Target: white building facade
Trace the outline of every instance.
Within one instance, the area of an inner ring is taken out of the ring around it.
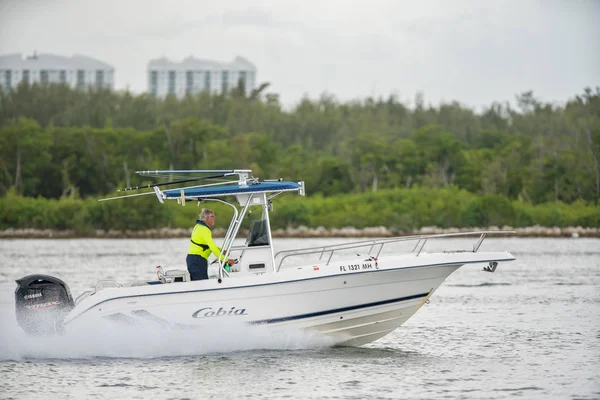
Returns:
[[[172,94],[180,98],[186,95],[206,91],[213,93],[226,93],[242,84],[247,95],[256,87],[256,67],[247,60],[241,57],[237,57],[231,62],[220,62],[198,59],[189,57],[180,62],[173,62],[165,58],[151,60],[148,65],[148,92],[157,97],[163,97]]]
[[[75,89],[100,88],[114,89],[114,68],[107,63],[82,55],[75,55],[68,57],[44,53],[35,53],[31,56],[23,57],[19,54],[0,55],[0,85],[4,91],[12,91],[23,81],[30,84],[37,83],[44,85],[51,83],[64,83]]]

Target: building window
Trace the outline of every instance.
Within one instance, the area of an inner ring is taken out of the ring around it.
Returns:
[[[176,72],[174,71],[169,71],[168,75],[169,79],[168,86],[168,92],[169,94],[173,94],[175,93],[176,81]]]
[[[49,80],[49,74],[48,70],[41,70],[40,75],[40,81],[42,85],[44,85],[48,84]]]
[[[104,85],[104,71],[102,70],[97,70],[96,73],[96,78],[95,83],[97,88],[102,88]]]
[[[211,73],[210,71],[206,71],[205,73],[204,88],[206,91],[210,91],[211,89]]]
[[[194,82],[193,71],[187,71],[186,74],[186,93],[192,93],[193,91]]]
[[[150,72],[150,86],[152,95],[156,96],[157,95],[158,77],[158,72],[154,70]]]
[[[85,87],[85,71],[83,70],[77,70],[77,88],[80,89],[84,89]]]
[[[66,71],[64,70],[60,70],[59,79],[60,79],[60,83],[66,83]]]
[[[26,83],[27,84],[29,84],[30,80],[30,71],[26,69],[22,71],[22,81]]]
[[[5,73],[5,86],[8,92],[9,91],[10,91],[12,87],[12,71],[10,70],[6,70]]]
[[[247,85],[246,71],[239,71],[238,78],[238,86],[242,88],[245,94]]]
[[[228,85],[229,75],[229,71],[222,71],[221,76],[222,92],[223,94],[227,93],[229,88]]]

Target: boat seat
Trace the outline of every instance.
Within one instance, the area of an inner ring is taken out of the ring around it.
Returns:
[[[164,283],[184,282],[188,282],[191,281],[190,275],[188,271],[186,270],[166,270],[163,275],[162,279]]]

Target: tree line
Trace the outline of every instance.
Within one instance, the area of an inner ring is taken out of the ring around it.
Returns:
[[[509,104],[494,103],[477,112],[456,102],[428,105],[420,94],[412,106],[401,102],[395,96],[341,102],[327,93],[315,100],[305,98],[289,110],[281,105],[276,94],[267,93],[268,84],[264,84],[247,96],[238,88],[226,94],[199,93],[179,99],[172,96],[164,98],[105,90],[78,91],[63,85],[22,85],[10,92],[0,92],[0,197],[10,192],[19,196],[51,199],[70,198],[95,198],[109,194],[117,188],[151,182],[140,181],[133,171],[148,169],[216,169],[251,168],[257,177],[305,180],[309,195],[330,196],[425,188],[462,190],[480,197],[498,196],[532,205],[561,202],[567,204],[578,202],[597,206],[600,198],[600,88],[587,88],[564,104],[544,103],[528,91],[517,96],[516,109]]]
[[[516,228],[537,225],[552,227],[572,227],[595,228],[600,226],[600,208],[579,200],[568,205],[559,201],[535,205],[497,195],[478,196],[455,186],[445,188],[428,188],[420,187],[393,189],[382,189],[375,193],[340,194],[326,197],[315,195],[303,198],[290,194],[277,198],[271,213],[271,226],[273,230],[304,226],[315,228],[320,227],[331,229],[351,226],[358,229],[369,227],[383,226],[397,234],[414,232],[425,226],[437,226],[442,228],[508,226]],[[86,199],[74,198],[53,199],[22,197],[10,190],[0,201],[0,229],[41,229],[68,230],[80,235],[95,235],[96,231],[121,231],[166,228],[191,228],[200,210],[192,204],[184,207],[170,200],[161,206],[154,195],[99,203],[92,197]],[[233,217],[231,208],[220,203],[210,202],[202,205],[212,208],[219,216],[218,228],[227,228],[227,222]],[[249,229],[252,220],[261,215],[260,210],[251,209],[252,213],[243,222],[242,228]]]

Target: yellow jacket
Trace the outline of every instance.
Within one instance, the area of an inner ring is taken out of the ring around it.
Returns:
[[[191,236],[191,241],[188,254],[199,255],[208,260],[211,252],[217,257],[226,262],[228,262],[222,254],[220,248],[216,246],[212,238],[212,234],[211,230],[203,221],[197,220]]]

